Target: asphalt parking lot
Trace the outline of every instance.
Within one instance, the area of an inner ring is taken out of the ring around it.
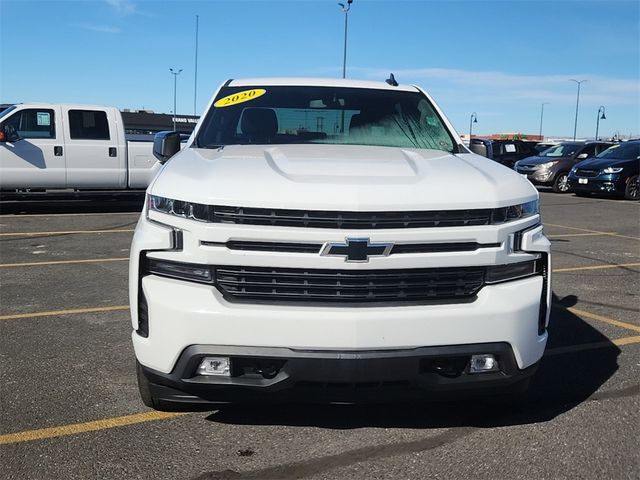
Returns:
[[[553,243],[554,301],[547,352],[526,400],[518,406],[494,405],[491,401],[405,405],[298,405],[227,407],[210,412],[179,414],[153,412],[142,405],[137,393],[127,300],[127,254],[142,198],[136,197],[106,200],[3,202],[0,220],[0,477],[10,479],[144,479],[329,478],[406,479],[412,478],[491,479],[546,478],[635,479],[640,477],[640,302],[640,204],[626,201],[541,193],[544,228]]]

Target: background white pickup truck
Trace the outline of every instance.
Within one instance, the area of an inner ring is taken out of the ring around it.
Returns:
[[[152,154],[152,136],[148,142],[127,140],[121,114],[116,108],[100,106],[61,104],[40,104],[30,103],[11,106],[0,113],[0,191],[11,191],[26,189],[58,189],[99,190],[142,189],[146,188],[161,166]]]

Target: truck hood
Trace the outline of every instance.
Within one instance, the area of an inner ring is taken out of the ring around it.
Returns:
[[[217,149],[185,148],[166,164],[149,190],[151,194],[203,204],[292,209],[378,211],[492,208],[527,202],[537,198],[537,191],[528,181],[513,171],[489,159],[473,154],[449,154],[443,151],[369,146],[306,144],[302,145],[235,145]]]

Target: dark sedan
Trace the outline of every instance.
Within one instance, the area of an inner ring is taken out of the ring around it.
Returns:
[[[583,161],[575,165],[570,172],[568,180],[571,189],[578,195],[585,195],[591,193],[602,193],[616,195],[621,195],[630,200],[640,200],[640,182],[639,178],[640,162],[640,141],[629,141],[611,147],[595,158]]]
[[[530,181],[536,185],[551,186],[555,192],[564,193],[570,191],[567,179],[570,170],[578,161],[593,157],[613,144],[604,142],[564,142],[547,149],[537,155],[517,161],[514,168],[517,172],[527,176]]]

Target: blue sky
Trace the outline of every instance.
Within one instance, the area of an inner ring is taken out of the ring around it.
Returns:
[[[547,135],[572,136],[577,87],[569,78],[589,80],[581,86],[578,137],[594,136],[598,106],[605,105],[607,119],[600,122],[600,136],[640,134],[640,1],[541,0],[461,1],[453,0],[394,1],[354,0],[349,17],[347,78],[384,80],[392,71],[400,83],[416,83],[427,89],[461,133],[468,132],[470,112],[478,112],[474,133],[518,132],[538,133],[541,105],[545,101],[543,132]],[[184,69],[178,79],[178,113],[194,114],[195,60],[195,15],[199,15],[198,81],[196,110],[200,113],[219,84],[230,78],[265,76],[306,76],[341,77],[344,16],[335,0],[260,1],[230,0],[187,1],[126,0],[58,1],[0,0],[0,103],[37,101],[105,104],[125,108],[170,112],[173,108],[173,80],[169,67]]]

